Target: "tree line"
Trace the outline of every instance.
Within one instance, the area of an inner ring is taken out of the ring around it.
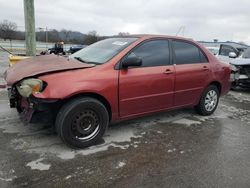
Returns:
[[[37,41],[46,42],[59,42],[63,41],[65,43],[82,44],[89,45],[93,43],[108,37],[106,36],[99,36],[96,31],[90,31],[86,34],[76,31],[74,31],[63,29],[59,31],[55,29],[39,28],[38,28],[36,32],[36,39]],[[16,40],[25,40],[25,32],[23,31],[19,31],[16,23],[11,21],[5,20],[3,20],[0,24],[0,37],[4,40],[11,40],[9,41]],[[117,35],[121,36],[128,35],[130,34],[121,32]]]

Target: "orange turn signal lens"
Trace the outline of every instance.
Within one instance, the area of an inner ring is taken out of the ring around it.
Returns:
[[[41,88],[40,89],[41,85],[39,84],[35,85],[32,87],[32,93],[35,93],[40,92]]]

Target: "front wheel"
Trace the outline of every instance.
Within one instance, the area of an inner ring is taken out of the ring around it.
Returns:
[[[203,93],[203,94],[200,100],[198,106],[197,104],[196,109],[200,115],[204,115],[205,116],[210,115],[216,110],[219,100],[219,92],[218,88],[214,85],[210,85]]]
[[[104,134],[109,122],[109,118],[107,110],[103,104],[96,99],[84,97],[85,98],[77,98],[65,104],[59,112],[56,119],[56,130],[58,134],[65,143],[72,147],[77,148],[83,148],[88,147],[97,143],[101,139]]]

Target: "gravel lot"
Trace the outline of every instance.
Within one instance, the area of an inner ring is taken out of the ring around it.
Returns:
[[[67,148],[48,126],[40,124],[32,124],[26,125],[21,123],[15,110],[8,107],[7,92],[3,88],[0,92],[0,187],[122,187],[220,187],[250,187],[250,91],[242,91],[231,92],[222,98],[215,114],[209,117],[198,116],[193,109],[187,109],[158,114],[150,117],[128,121],[110,126],[104,138],[103,142],[96,146],[82,150],[74,150]],[[7,54],[0,52],[0,78],[7,67]]]

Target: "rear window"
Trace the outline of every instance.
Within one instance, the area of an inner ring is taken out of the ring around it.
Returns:
[[[247,48],[244,52],[242,58],[250,58],[250,48]]]
[[[173,41],[173,45],[175,57],[175,63],[178,64],[187,64],[204,63],[209,61],[207,59],[201,50],[196,46],[190,43],[183,41]]]

